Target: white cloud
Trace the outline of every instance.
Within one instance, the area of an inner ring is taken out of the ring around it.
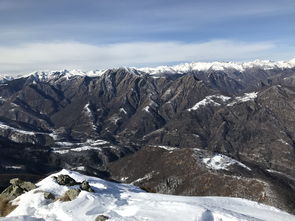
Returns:
[[[198,43],[168,42],[142,42],[120,43],[105,45],[94,45],[75,42],[62,42],[40,43],[27,44],[19,46],[12,46],[0,47],[0,73],[24,73],[36,70],[61,69],[80,69],[84,70],[99,69],[122,66],[139,66],[165,64],[189,61],[228,60],[250,60],[258,58],[268,58],[266,55],[277,46],[273,43],[265,42],[251,43],[223,40],[208,41],[210,42]]]

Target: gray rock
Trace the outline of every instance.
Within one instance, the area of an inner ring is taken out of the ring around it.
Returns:
[[[80,185],[80,189],[83,190],[90,192],[94,192],[94,191],[91,187],[87,181],[83,181]]]
[[[24,193],[25,191],[21,188],[18,186],[12,185],[8,187],[1,193],[2,198],[3,197],[11,200],[16,198]]]
[[[25,192],[27,192],[31,190],[36,188],[35,184],[31,183],[32,182],[27,182],[23,181],[18,178],[15,178],[10,180],[11,185],[8,187],[0,194],[1,196],[10,200],[14,199],[21,195]]]
[[[72,178],[68,175],[59,175],[56,177],[54,176],[53,178],[55,181],[56,182],[60,185],[71,186],[80,184],[77,182]]]
[[[96,217],[95,221],[104,221],[109,219],[109,217],[104,215],[100,215]]]
[[[77,198],[79,194],[81,191],[80,189],[70,189],[66,191],[64,195],[66,198],[67,196],[70,201],[71,201]]]
[[[55,197],[52,193],[48,192],[44,192],[44,198],[50,200],[55,200]]]
[[[19,185],[22,181],[18,178],[14,178],[10,180],[10,184],[15,185]]]

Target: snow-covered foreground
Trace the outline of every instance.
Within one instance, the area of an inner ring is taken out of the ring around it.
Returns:
[[[73,187],[60,186],[52,180],[51,176],[46,178],[37,184],[38,188],[24,194],[14,201],[19,205],[10,215],[2,220],[47,220],[80,221],[94,220],[97,216],[102,214],[111,218],[108,220],[138,220],[145,221],[149,220],[170,221],[175,221],[179,220],[184,221],[194,220],[203,221],[236,221],[234,220],[259,221],[263,220],[272,221],[295,221],[295,217],[277,209],[243,199],[222,197],[188,197],[167,195],[150,193],[145,192],[132,185],[112,183],[101,179],[87,176],[71,171],[63,170],[60,172],[52,175],[65,174],[69,175],[77,181],[87,180],[96,193],[90,193],[83,190],[75,200],[67,202],[45,200],[42,192],[36,190],[41,190],[50,192],[56,195],[61,195],[68,189]]]

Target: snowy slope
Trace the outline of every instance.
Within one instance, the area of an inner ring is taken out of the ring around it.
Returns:
[[[68,202],[53,201],[45,200],[43,194],[40,190],[47,191],[57,195],[61,195],[70,187],[61,186],[53,182],[52,178],[48,177],[37,184],[38,188],[22,195],[14,201],[18,206],[8,217],[0,220],[53,220],[74,221],[94,220],[97,216],[102,214],[111,218],[108,220],[133,220],[188,221],[192,220],[207,221],[233,221],[237,220],[254,221],[262,220],[273,221],[294,221],[295,217],[277,209],[250,201],[236,198],[218,197],[187,197],[147,193],[132,185],[111,183],[97,178],[85,176],[78,173],[65,170],[53,175],[62,174],[67,174],[79,181],[88,180],[95,193],[91,193],[83,191],[79,194],[78,198],[72,201]]]

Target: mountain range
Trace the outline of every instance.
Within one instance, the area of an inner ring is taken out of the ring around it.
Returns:
[[[295,214],[295,66],[295,59],[286,62],[258,61],[241,63],[225,62],[201,63],[190,63],[172,66],[164,66],[152,68],[117,68],[85,72],[75,70],[51,71],[41,71],[18,77],[8,76],[0,78],[0,174],[3,187],[7,185],[9,178],[16,174],[35,180],[61,168],[76,170],[90,175],[121,182],[133,183],[148,191],[161,193],[202,196],[226,196],[246,198],[280,208]]]

